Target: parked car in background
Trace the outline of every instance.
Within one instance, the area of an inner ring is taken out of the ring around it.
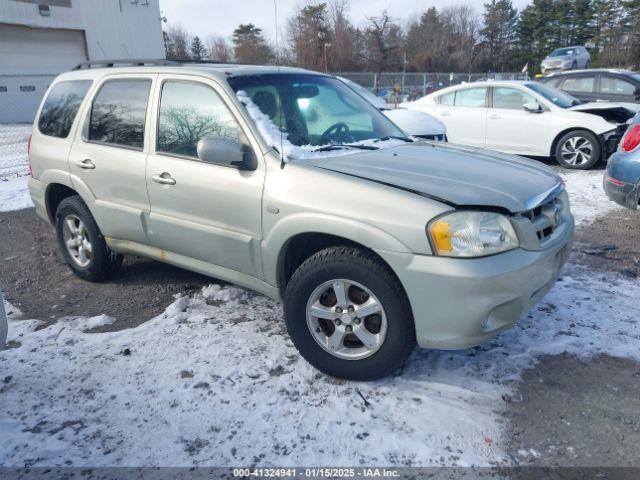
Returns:
[[[616,102],[640,103],[640,73],[625,70],[613,69],[591,69],[566,72],[552,73],[537,80],[541,82],[564,91],[584,102],[599,102],[603,101]]]
[[[4,306],[3,294],[0,291],[0,350],[3,350],[5,348],[8,331],[8,322],[6,312]]]
[[[542,61],[541,66],[541,71],[544,74],[554,71],[584,69],[588,68],[590,64],[590,55],[586,48],[582,46],[576,46],[572,47],[560,48],[555,50]]]
[[[446,133],[446,129],[443,123],[434,117],[426,113],[407,109],[401,107],[393,109],[384,99],[373,94],[369,90],[357,83],[343,77],[336,77],[375,106],[381,111],[405,132],[413,136],[428,140],[443,141],[447,141]]]
[[[630,125],[621,142],[617,152],[612,155],[608,163],[604,179],[604,188],[608,197],[615,202],[625,207],[633,210],[637,210],[640,200],[640,113],[630,121]]]
[[[118,64],[104,69],[93,63],[56,77],[44,98],[33,129],[29,154],[31,173],[28,187],[38,215],[55,226],[59,248],[70,269],[85,280],[98,281],[116,272],[124,254],[142,255],[244,286],[283,301],[284,319],[291,339],[304,358],[321,371],[337,377],[364,380],[386,376],[402,365],[415,347],[458,349],[480,344],[510,327],[551,289],[567,257],[575,225],[562,179],[552,170],[531,160],[410,138],[376,108],[336,78],[299,69],[240,65],[172,64],[136,61],[135,66]]]
[[[629,108],[613,103],[593,103],[583,104],[572,96],[547,85],[536,82],[508,81],[490,81],[478,83],[466,84],[441,90],[414,102],[404,104],[408,108],[432,114],[446,125],[449,142],[485,148],[513,154],[546,157],[554,157],[562,167],[573,169],[589,169],[613,152],[626,128],[626,122],[640,110],[640,106],[633,105]]]

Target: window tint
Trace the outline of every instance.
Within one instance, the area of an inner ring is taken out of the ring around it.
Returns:
[[[86,94],[92,83],[90,80],[81,80],[77,81],[64,81],[56,84],[51,90],[43,106],[38,123],[38,130],[45,135],[61,138],[65,138],[68,136],[73,123],[82,102]]]
[[[172,154],[197,158],[197,145],[200,139],[208,135],[212,135],[238,139],[239,127],[235,119],[223,101],[213,89],[205,85],[187,82],[171,81],[164,83],[162,90],[159,118],[157,151]]]
[[[143,149],[145,120],[151,80],[144,80],[115,80],[109,81],[104,84],[95,98],[92,106],[89,129],[88,139],[92,141],[140,149]]]
[[[591,93],[594,91],[595,77],[591,76],[583,76],[579,77],[570,77],[566,79],[562,86],[562,89],[570,92]]]
[[[440,96],[439,99],[439,103],[442,105],[454,105],[455,93],[456,92],[452,92]]]
[[[493,108],[504,109],[522,110],[524,105],[528,103],[537,103],[534,97],[519,90],[511,88],[493,88]]]
[[[474,107],[486,107],[486,98],[487,88],[470,88],[456,91],[455,106]]]
[[[633,95],[635,91],[635,86],[629,82],[615,77],[605,76],[601,76],[601,85],[600,87],[601,93],[611,94],[626,95]]]

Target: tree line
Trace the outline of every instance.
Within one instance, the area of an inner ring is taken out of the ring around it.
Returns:
[[[352,71],[485,72],[520,71],[526,64],[530,74],[538,73],[542,59],[554,49],[567,46],[584,45],[591,51],[591,66],[640,68],[640,0],[535,0],[519,12],[510,0],[488,0],[480,11],[466,3],[442,8],[431,7],[403,22],[390,9],[368,17],[360,24],[353,24],[349,14],[349,0],[308,1],[297,8],[284,26],[284,34],[277,46],[267,39],[260,27],[252,23],[238,25],[230,39],[212,35],[205,39],[191,35],[181,26],[172,26],[164,31],[165,46],[168,59],[188,59],[257,64],[282,64],[322,71]]]

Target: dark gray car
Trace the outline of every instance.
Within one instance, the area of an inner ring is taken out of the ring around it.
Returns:
[[[564,91],[584,102],[598,102],[602,101],[617,102],[640,103],[640,73],[625,70],[613,69],[593,69],[589,70],[560,72],[553,73],[542,78],[539,81]]]

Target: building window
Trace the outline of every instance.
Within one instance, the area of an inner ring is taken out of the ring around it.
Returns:
[[[23,92],[35,92],[36,90],[35,86],[31,85],[21,85],[20,87],[20,91]]]

